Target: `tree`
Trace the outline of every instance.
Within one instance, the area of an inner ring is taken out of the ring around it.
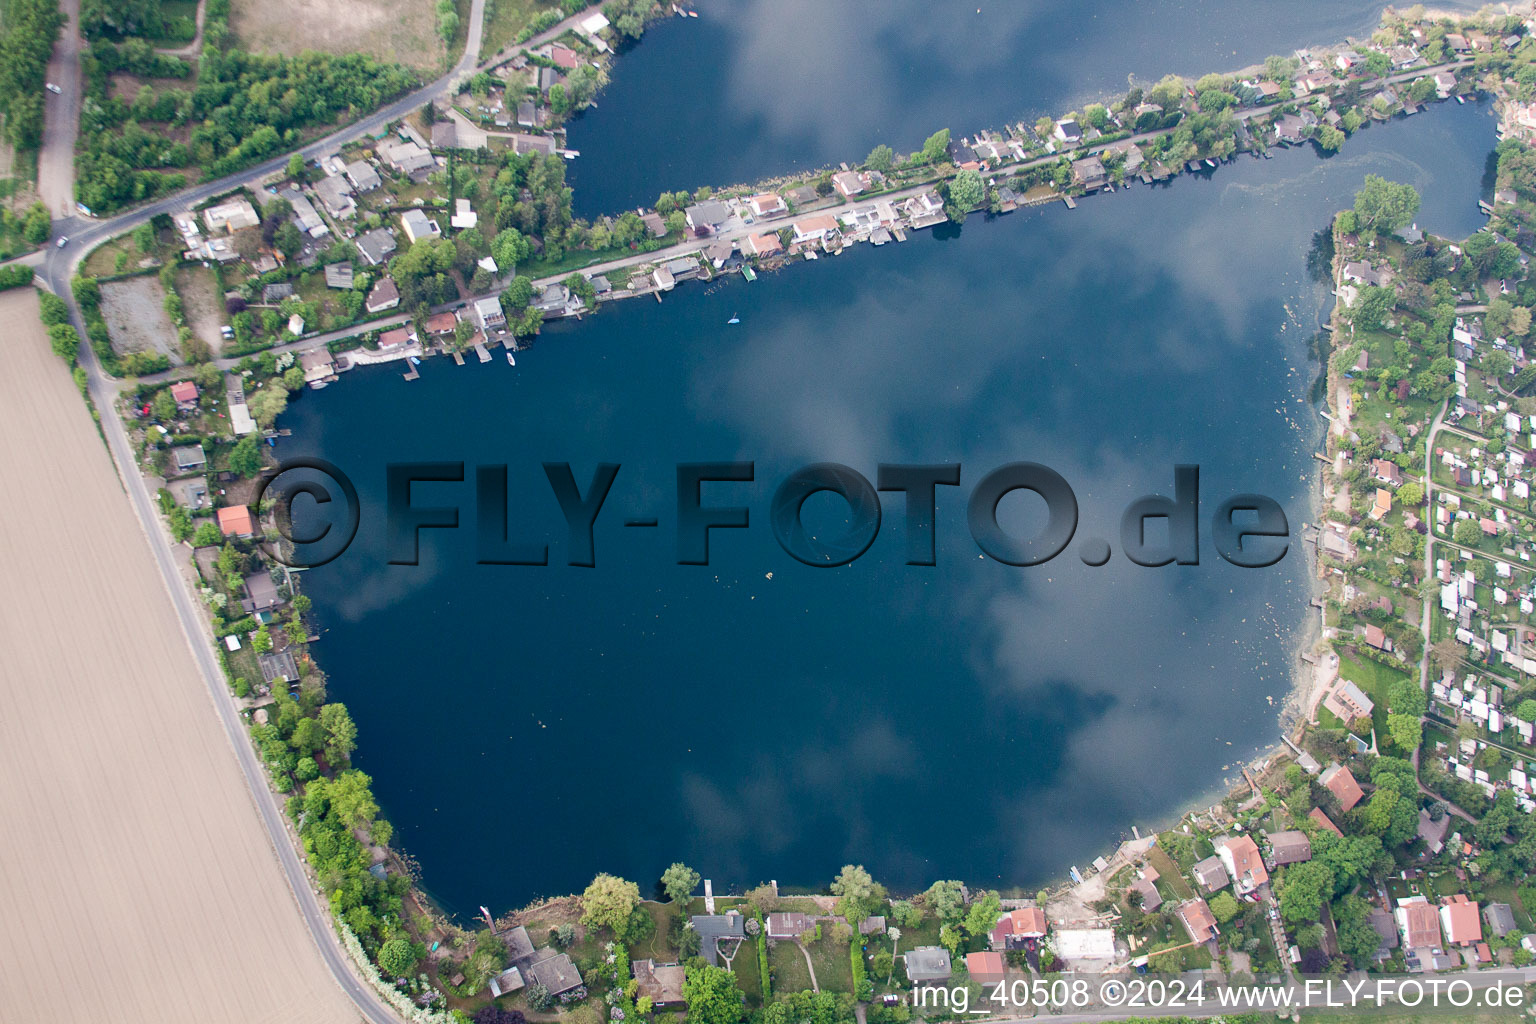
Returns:
[[[686,1020],[691,1024],[736,1024],[743,1019],[743,1000],[732,971],[704,964],[686,967],[683,993],[687,1008]]]
[[[1280,913],[1287,923],[1294,924],[1317,920],[1323,904],[1331,897],[1333,882],[1333,872],[1324,864],[1317,861],[1307,861],[1287,868],[1283,876],[1280,897]]]
[[[838,912],[854,925],[871,914],[887,898],[884,887],[875,882],[867,871],[860,865],[849,865],[843,867],[831,885],[831,892],[840,897],[837,904]]]
[[[963,169],[949,182],[949,195],[952,206],[962,215],[958,219],[964,220],[962,216],[980,205],[985,197],[985,184],[979,172],[973,169]]]
[[[491,255],[496,262],[499,270],[503,274],[510,273],[516,266],[527,258],[531,249],[531,242],[515,227],[508,227],[497,233],[491,243]]]
[[[295,152],[289,158],[286,168],[287,177],[297,182],[304,182],[307,177],[306,164],[301,153]]]
[[[1387,714],[1388,731],[1394,744],[1404,751],[1411,752],[1419,747],[1422,737],[1422,724],[1419,717],[1401,714]]]
[[[953,880],[934,882],[924,894],[924,901],[934,911],[941,921],[950,922],[958,920],[963,912],[964,902],[964,888],[963,883]]]
[[[929,136],[925,142],[921,151],[922,159],[928,163],[936,163],[947,158],[947,152],[950,141],[950,130],[945,128]]]
[[[1346,311],[1351,323],[1362,330],[1375,330],[1380,329],[1385,319],[1394,307],[1396,299],[1395,293],[1389,288],[1373,286],[1366,286],[1361,288],[1354,302]]]
[[[1399,504],[1409,507],[1415,507],[1422,504],[1424,499],[1423,486],[1417,482],[1411,481],[1402,485],[1397,492],[1397,499]]]
[[[967,933],[974,938],[986,938],[998,921],[1001,912],[1000,898],[996,892],[987,892],[973,902],[966,916],[964,927]]]
[[[289,739],[291,747],[302,754],[311,755],[323,748],[326,738],[325,729],[317,719],[306,717],[300,720]]]
[[[1236,900],[1230,892],[1223,891],[1210,900],[1209,908],[1219,924],[1225,924],[1234,918],[1240,909]]]
[[[1536,722],[1536,700],[1530,699],[1526,699],[1521,701],[1514,711],[1515,717],[1527,722]]]
[[[1327,152],[1335,152],[1340,149],[1346,140],[1345,134],[1337,128],[1327,125],[1322,125],[1319,130],[1317,136],[1317,142],[1320,148]]]
[[[1481,539],[1482,533],[1479,522],[1475,519],[1468,518],[1457,521],[1453,528],[1452,533],[1453,540],[1458,544],[1467,547],[1475,547]]]
[[[228,461],[230,470],[246,478],[253,478],[262,468],[262,454],[259,437],[255,434],[247,434],[238,441],[230,453]]]
[[[700,873],[680,862],[674,862],[661,876],[662,887],[672,902],[686,901],[701,880]]]
[[[868,169],[882,173],[889,173],[894,163],[894,153],[890,146],[882,144],[873,148],[865,160],[865,165]]]
[[[397,978],[410,976],[419,958],[412,942],[404,937],[396,937],[386,942],[379,948],[378,963],[381,973],[387,978]]]
[[[1378,175],[1368,174],[1362,188],[1356,195],[1353,207],[1360,230],[1391,232],[1409,224],[1420,208],[1420,198],[1413,186],[1390,181]]]
[[[371,792],[371,778],[361,771],[349,770],[342,773],[327,787],[326,794],[330,799],[332,811],[337,818],[349,828],[358,828],[373,821],[379,810]]]
[[[325,730],[326,736],[324,751],[327,762],[334,766],[346,764],[356,745],[357,729],[345,704],[338,702],[326,704],[320,711],[319,720]]]
[[[599,928],[606,927],[616,932],[621,931],[627,924],[631,913],[639,902],[639,893],[637,884],[607,873],[599,873],[587,887],[582,897],[583,922],[590,927]]]
[[[269,430],[274,424],[277,417],[285,411],[288,401],[287,392],[282,387],[269,385],[258,391],[248,399],[247,403],[249,412],[259,425]]]

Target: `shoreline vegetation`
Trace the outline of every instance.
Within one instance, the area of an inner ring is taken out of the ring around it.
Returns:
[[[1536,296],[1524,253],[1536,250],[1536,161],[1527,145],[1536,125],[1536,24],[1511,15],[1391,12],[1371,39],[1269,59],[1255,75],[1165,79],[1110,102],[957,141],[942,129],[906,158],[881,145],[861,164],[752,188],[663,194],[653,208],[588,223],[571,217],[558,125],[605,82],[606,53],[662,10],[627,0],[604,8],[603,24],[512,57],[447,102],[316,168],[296,159],[278,180],[145,227],[92,253],[73,286],[91,346],[107,368],[141,375],[123,386],[122,414],[175,541],[189,545],[219,659],[345,945],[365,976],[410,1020],[595,1024],[675,1017],[703,1024],[845,1022],[901,1024],[917,1011],[902,999],[921,962],[978,989],[984,969],[1046,975],[1078,964],[1209,970],[1264,982],[1312,972],[1421,967],[1416,950],[1384,948],[1396,902],[1467,895],[1509,907],[1516,928],[1453,946],[1522,965],[1536,894],[1521,881],[1536,865],[1525,757],[1536,715],[1535,661],[1492,658],[1523,647],[1530,619],[1509,620],[1510,597],[1531,591],[1521,534],[1536,528],[1514,456],[1536,420],[1536,370],[1520,349]],[[1154,836],[1136,835],[1084,876],[1033,894],[972,890],[954,880],[894,901],[862,867],[847,865],[823,895],[792,896],[766,884],[739,896],[695,896],[700,874],[678,863],[661,876],[667,902],[641,901],[637,884],[600,874],[582,895],[541,901],[474,930],[432,908],[351,756],[359,739],[344,704],[328,701],[296,577],[263,556],[259,541],[276,537],[252,501],[268,434],[298,390],[332,384],[349,366],[463,352],[534,337],[546,316],[582,315],[615,298],[664,294],[682,280],[781,267],[966,217],[1214,171],[1240,153],[1306,143],[1331,152],[1368,124],[1469,95],[1492,95],[1504,125],[1491,227],[1466,240],[1425,239],[1411,223],[1419,201],[1411,188],[1373,178],[1325,235],[1336,294],[1324,380],[1330,430],[1316,537],[1321,625],[1285,745],[1243,769],[1245,787]],[[44,292],[40,311],[56,353],[73,365],[79,341],[63,301]],[[176,345],[128,349],[113,326],[163,312]],[[1489,676],[1510,695],[1505,716],[1490,720]],[[1483,723],[1445,719],[1480,705]]]

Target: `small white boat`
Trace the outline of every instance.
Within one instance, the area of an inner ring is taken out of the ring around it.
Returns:
[[[1213,169],[1217,167],[1217,163],[1213,160],[1207,157],[1204,162],[1206,166]]]
[[[734,316],[727,321],[728,325],[732,325],[739,324],[740,320],[739,315],[732,315]]]
[[[515,359],[513,354],[510,350],[506,352],[506,357],[509,365],[516,366]]]
[[[1455,98],[1458,104],[1465,104],[1465,98],[1462,94],[1457,94]]]

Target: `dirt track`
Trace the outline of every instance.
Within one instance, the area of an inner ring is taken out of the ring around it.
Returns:
[[[49,351],[31,288],[0,293],[0,322],[7,323],[7,372],[0,376],[0,527],[0,576],[8,582],[0,604],[0,913],[0,1021],[351,1022],[358,1016],[326,969],[298,914],[116,474],[68,370]]]

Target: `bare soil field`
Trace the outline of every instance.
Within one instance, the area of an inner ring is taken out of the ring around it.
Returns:
[[[6,374],[0,375],[0,471],[11,484],[0,489],[0,569],[8,583],[0,602],[0,918],[0,1021],[282,1022],[348,1024],[359,1019],[324,966],[293,900],[116,471],[64,363],[53,356],[38,318],[37,295],[29,288],[0,293],[0,318],[11,327]]]
[[[175,363],[183,362],[175,326],[164,308],[164,291],[156,275],[146,274],[101,285],[101,306],[114,349],[120,353],[147,351],[161,351]]]
[[[290,0],[281,4],[265,0],[232,0],[229,23],[233,34],[242,46],[252,51],[292,55],[309,49],[333,53],[360,52],[420,69],[438,68],[443,62],[445,47],[435,33],[434,5],[426,0]]]
[[[175,287],[182,300],[185,317],[195,336],[205,342],[215,354],[221,352],[222,340],[221,328],[227,321],[223,297],[214,278],[212,270],[201,266],[185,267],[176,270]]]

